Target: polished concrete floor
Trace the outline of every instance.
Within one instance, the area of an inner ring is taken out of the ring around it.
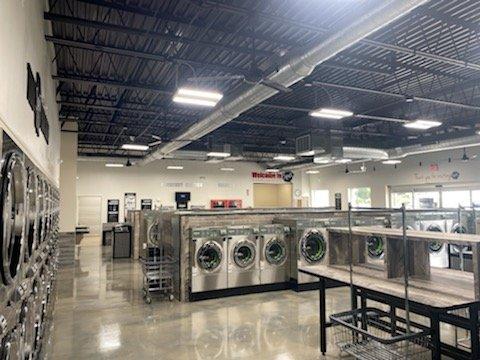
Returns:
[[[97,239],[86,239],[78,249],[77,260],[74,268],[62,270],[58,276],[57,295],[52,336],[47,352],[47,357],[53,359],[163,359],[167,360],[200,359],[266,359],[279,360],[324,358],[318,352],[318,295],[316,291],[300,293],[286,291],[249,295],[190,303],[154,301],[149,306],[143,302],[141,290],[141,268],[137,262],[126,260],[112,261],[108,252],[100,247]],[[327,312],[345,310],[348,303],[348,292],[344,289],[333,289],[328,292]],[[331,342],[327,358],[340,358],[339,354]],[[333,343],[333,336],[328,337]]]

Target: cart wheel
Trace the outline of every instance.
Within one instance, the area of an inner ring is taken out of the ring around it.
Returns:
[[[150,297],[146,296],[144,299],[145,303],[147,304],[151,304],[152,300]]]
[[[172,294],[169,295],[169,300],[172,301],[174,300],[174,295]]]

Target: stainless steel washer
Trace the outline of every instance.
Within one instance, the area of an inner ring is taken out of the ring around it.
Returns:
[[[228,288],[232,288],[256,285],[260,285],[260,273],[259,238],[255,233],[253,228],[240,226],[241,227],[230,227],[227,229],[228,235]]]
[[[261,251],[260,258],[260,283],[262,284],[281,283],[289,281],[290,276],[289,267],[289,252],[290,250],[285,238],[285,226],[278,224],[273,224],[269,225],[264,225],[259,227],[260,241],[260,247]]]
[[[223,228],[196,228],[191,231],[191,243],[190,247],[191,261],[191,292],[194,293],[215,290],[226,289],[228,284],[227,279],[227,231]]]
[[[328,249],[326,240],[324,235],[321,231],[321,227],[317,226],[313,228],[306,228],[298,243],[298,249],[297,268],[314,265],[318,265],[327,261],[327,255]],[[298,284],[303,284],[318,281],[315,277],[298,272]]]

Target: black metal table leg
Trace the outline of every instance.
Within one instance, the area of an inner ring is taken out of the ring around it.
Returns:
[[[320,323],[319,333],[320,339],[320,348],[322,355],[325,355],[327,349],[326,326],[326,308],[325,303],[326,293],[325,278],[321,277],[319,280],[319,314],[320,319],[319,323]]]
[[[471,359],[479,359],[480,355],[479,332],[479,307],[478,303],[469,306],[470,326],[471,326],[470,330],[471,338]]]
[[[440,329],[440,325],[439,316],[438,312],[432,311],[430,314],[431,337],[432,341],[432,360],[440,360],[441,358],[441,352]]]

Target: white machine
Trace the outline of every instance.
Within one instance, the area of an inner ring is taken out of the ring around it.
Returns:
[[[230,227],[227,229],[228,237],[228,287],[233,288],[256,285],[260,285],[260,259],[259,252],[260,246],[259,241],[259,237],[252,227],[239,226],[237,227]]]
[[[223,228],[198,228],[192,229],[191,236],[191,292],[195,293],[215,290],[226,289],[228,284],[227,279],[227,231]]]
[[[436,242],[432,242],[428,245],[430,256],[430,264],[432,267],[443,268],[448,268],[449,266],[448,246],[441,243]],[[446,232],[446,223],[444,219],[439,220],[437,214],[427,215],[429,214],[425,214],[421,216],[420,225],[420,229],[424,231],[441,232]]]
[[[289,257],[289,252],[290,250],[285,237],[285,229],[290,230],[279,224],[270,224],[268,225],[264,225],[259,228],[261,254],[260,255],[260,283],[264,284],[281,283],[289,281],[290,276]]]

